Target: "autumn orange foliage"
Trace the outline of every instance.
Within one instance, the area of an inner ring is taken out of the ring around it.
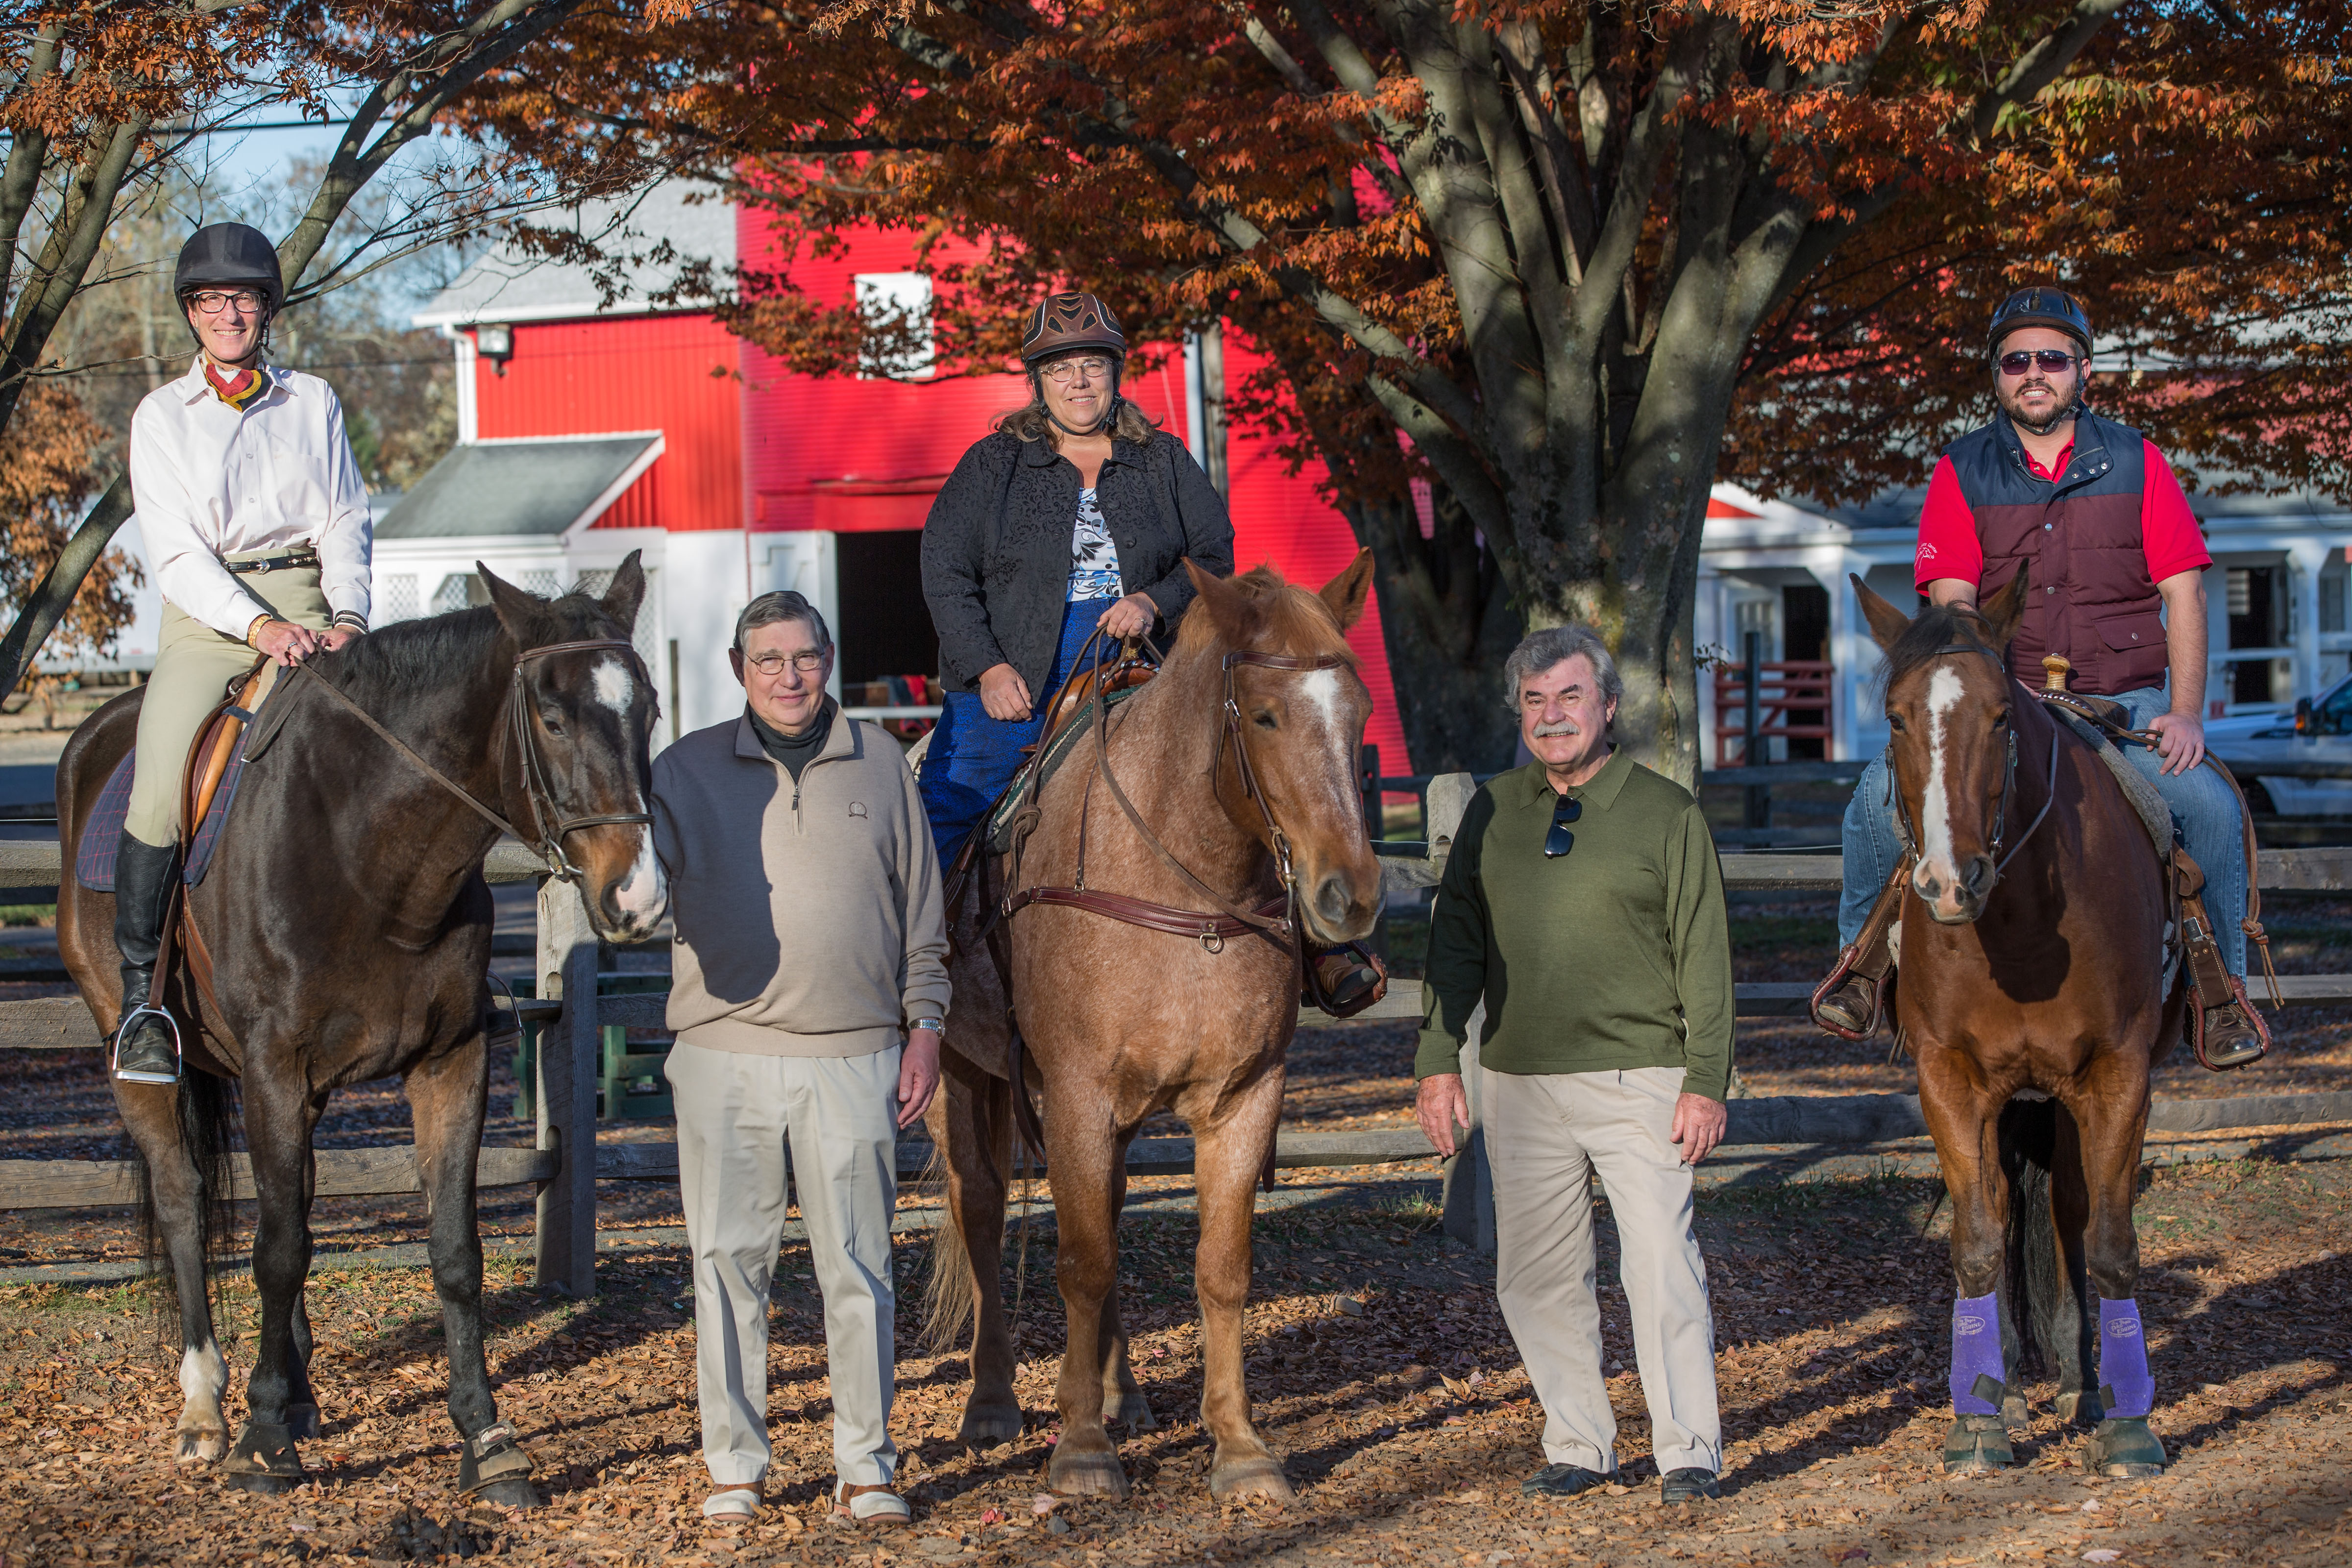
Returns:
[[[1980,323],[2012,283],[2062,278],[2081,287],[2133,369],[2100,395],[2216,473],[2333,481],[2347,448],[2328,395],[2344,348],[2345,5],[2125,6],[2120,0],[1967,0],[1941,8],[1828,0],[1698,0],[1674,6],[1570,0],[860,0],[818,12],[754,4],[701,5],[663,27],[652,59],[584,48],[531,84],[552,115],[616,146],[662,147],[772,212],[788,257],[820,253],[855,223],[979,243],[980,260],[938,261],[933,336],[944,372],[1001,367],[1034,295],[1066,282],[1098,290],[1144,339],[1225,321],[1273,358],[1239,405],[1328,468],[1334,498],[1379,561],[1383,626],[1418,766],[1496,765],[1510,736],[1491,686],[1501,653],[1525,625],[1591,621],[1615,647],[1629,686],[1620,726],[1643,756],[1687,777],[1697,763],[1691,606],[1707,489],[1722,471],[1800,495],[1843,499],[1923,478],[1934,447],[1986,412]],[[738,327],[801,370],[842,372],[872,331],[849,300],[801,293],[791,264],[744,281]],[[1430,482],[1435,523],[1426,538],[1406,487]]]
[[[51,383],[37,382],[23,395],[8,434],[8,460],[0,464],[0,605],[14,609],[55,563],[94,487],[93,463],[108,436],[71,394]],[[128,591],[145,581],[139,566],[118,550],[105,552],[87,577],[47,647],[50,658],[110,652],[135,613]]]

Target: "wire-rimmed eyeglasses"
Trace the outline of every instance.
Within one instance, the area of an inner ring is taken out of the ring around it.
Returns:
[[[1042,368],[1044,376],[1058,384],[1066,384],[1081,373],[1088,382],[1104,379],[1110,373],[1111,362],[1103,356],[1083,356],[1055,361]]]
[[[781,652],[770,650],[756,656],[746,656],[746,663],[758,669],[762,676],[772,679],[780,675],[787,662],[787,657]],[[795,671],[805,676],[813,676],[822,669],[824,658],[824,650],[804,650],[790,656],[789,661]]]
[[[1562,798],[1557,806],[1544,842],[1544,853],[1547,858],[1566,857],[1572,849],[1576,838],[1568,826],[1580,819],[1581,801],[1574,798]]]

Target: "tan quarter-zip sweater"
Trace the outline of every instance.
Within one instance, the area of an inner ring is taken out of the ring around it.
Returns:
[[[685,736],[653,763],[656,847],[667,874],[676,933],[667,1022],[681,1042],[720,1050],[780,1056],[855,1057],[898,1046],[909,1019],[945,1016],[950,999],[943,900],[937,858],[913,775],[897,742],[880,728],[835,714],[828,741],[795,781],[763,751],[747,714]]]

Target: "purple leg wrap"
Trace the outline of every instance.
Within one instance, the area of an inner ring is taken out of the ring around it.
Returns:
[[[2141,1318],[2135,1300],[2111,1300],[2099,1299],[2099,1368],[2101,1385],[2112,1391],[2115,1404],[2102,1413],[2107,1417],[2128,1418],[2147,1416],[2153,1405],[2153,1379],[2147,1360]]]
[[[1973,1391],[1977,1377],[1987,1374],[1997,1382],[2004,1381],[1998,1292],[1976,1298],[1957,1298],[1953,1316],[1950,1386],[1957,1415],[2000,1415],[1997,1405],[1977,1396]]]

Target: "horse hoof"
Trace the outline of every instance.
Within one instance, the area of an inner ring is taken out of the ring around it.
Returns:
[[[290,1404],[287,1408],[286,1430],[294,1440],[315,1439],[320,1436],[320,1416],[319,1406],[314,1403]]]
[[[2101,1421],[2086,1442],[2087,1467],[2096,1474],[2114,1479],[2141,1479],[2161,1475],[2168,1459],[2161,1442],[2148,1427],[2145,1417],[2107,1419]]]
[[[1947,1474],[1975,1475],[1998,1472],[2014,1463],[2014,1455],[2001,1416],[1969,1415],[1958,1417],[1949,1431],[1943,1452],[1943,1468]]]
[[[521,1479],[511,1479],[488,1483],[474,1495],[484,1501],[500,1508],[518,1510],[534,1510],[542,1506],[542,1500],[531,1482]]]
[[[227,1448],[228,1436],[225,1428],[181,1430],[177,1433],[174,1458],[177,1463],[194,1465],[211,1465],[220,1461]]]
[[[1019,1439],[1025,1428],[1022,1411],[1014,1405],[975,1405],[967,1408],[957,1438],[958,1444],[967,1449],[980,1451]]]
[[[1106,1400],[1103,1411],[1105,1424],[1120,1424],[1134,1431],[1158,1430],[1158,1424],[1146,1396],[1139,1391]]]
[[[2088,1389],[2060,1394],[2053,1403],[2054,1413],[2061,1421],[2071,1424],[2099,1421],[2103,1414],[2095,1393]]]
[[[1259,1496],[1280,1503],[1293,1500],[1296,1496],[1278,1461],[1269,1456],[1258,1456],[1216,1465],[1211,1471],[1208,1484],[1213,1500],[1223,1504],[1246,1496]]]
[[[286,1491],[308,1479],[286,1426],[262,1423],[248,1418],[222,1464],[228,1482],[244,1489],[273,1494]]]
[[[264,1472],[228,1472],[224,1474],[223,1480],[229,1487],[261,1495],[285,1495],[302,1484],[303,1477],[288,1477]]]
[[[1048,1469],[1048,1485],[1054,1491],[1068,1495],[1095,1495],[1123,1499],[1129,1495],[1129,1483],[1114,1452],[1072,1453],[1058,1446]]]

